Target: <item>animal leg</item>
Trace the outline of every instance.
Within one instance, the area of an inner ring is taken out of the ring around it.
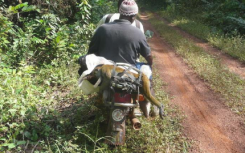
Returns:
[[[148,77],[144,75],[142,76],[143,84],[142,89],[141,87],[142,92],[147,99],[153,104],[157,106],[159,109],[159,114],[162,119],[163,119],[163,116],[165,116],[164,113],[164,108],[163,104],[162,104],[153,96],[152,95],[150,89],[150,82],[148,78],[146,78]]]

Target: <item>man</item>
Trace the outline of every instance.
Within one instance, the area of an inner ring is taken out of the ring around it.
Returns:
[[[120,13],[114,13],[112,14],[107,14],[103,16],[103,17],[99,22],[97,26],[97,28],[103,24],[105,23],[109,23],[114,21],[120,18]],[[132,23],[131,25],[136,27],[142,31],[142,33],[144,33],[144,29],[142,24],[139,20],[135,19]],[[119,10],[121,3],[125,0],[118,0],[118,12]],[[140,62],[139,57],[141,56],[138,54],[137,62]]]
[[[146,40],[145,36],[141,30],[131,25],[135,21],[135,17],[138,12],[138,7],[134,0],[124,0],[121,4],[119,8],[120,18],[113,22],[101,25],[95,32],[94,36],[92,38],[91,42],[89,46],[88,54],[93,54],[104,57],[109,60],[116,62],[128,63],[134,66],[136,66],[138,55],[139,54],[143,56],[152,68],[152,57],[151,52]],[[148,117],[149,115],[150,103],[146,101],[146,104],[141,103],[141,108],[143,111],[145,116]],[[159,113],[154,113],[157,114]]]
[[[103,16],[103,17],[99,22],[97,26],[97,28],[103,24],[105,23],[109,23],[114,21],[115,20],[119,19],[120,17],[120,13],[114,13],[112,14],[107,14]],[[139,20],[135,19],[131,25],[136,27],[142,31],[142,33],[144,33],[144,29],[142,24]],[[123,1],[124,0],[119,0],[118,3],[118,10],[119,12],[119,8],[121,4]]]
[[[120,6],[119,9],[120,16],[119,20],[115,20],[115,21],[110,23],[101,25],[96,31],[93,37],[89,46],[88,54],[93,54],[104,57],[107,59],[117,62],[122,62],[131,64],[135,66],[138,53],[142,55],[146,60],[151,67],[152,65],[152,59],[151,52],[144,35],[140,30],[130,25],[135,21],[135,17],[138,12],[138,7],[134,0],[124,0]]]

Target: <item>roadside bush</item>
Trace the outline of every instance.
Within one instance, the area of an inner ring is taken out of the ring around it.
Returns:
[[[202,23],[221,30],[226,34],[232,34],[235,29],[236,31],[241,35],[245,34],[245,16],[243,12],[245,11],[245,3],[237,0],[232,0],[234,1],[228,0],[225,1],[221,0],[214,1],[208,0],[190,0],[186,1],[176,0],[167,0],[165,4],[162,4],[163,2],[159,0],[154,1],[154,2],[155,3],[144,0],[142,2],[143,6],[151,6],[151,9],[158,9],[158,11],[162,11],[162,10],[172,16],[176,16],[177,15],[191,19]],[[145,3],[147,4],[143,4],[143,2]]]
[[[0,68],[0,79],[3,81],[0,85],[0,97],[1,95],[0,104],[1,113],[0,120],[0,152],[8,150],[15,152],[28,149],[33,149],[35,145],[38,141],[45,140],[48,138],[53,138],[57,132],[63,129],[57,129],[58,126],[63,126],[57,123],[55,129],[53,123],[49,121],[52,120],[55,122],[56,117],[59,113],[56,108],[59,104],[66,94],[71,94],[65,99],[76,98],[71,96],[80,91],[75,88],[76,84],[76,67],[72,66],[73,68],[67,66],[66,62],[58,64],[60,66],[46,66],[40,71],[38,71],[37,67],[33,65],[27,65],[27,63],[21,63],[18,70],[9,68],[1,63]],[[68,91],[64,90],[68,88]]]
[[[61,107],[63,103],[70,105],[74,101],[79,101],[82,96],[79,89],[77,89],[77,72],[78,68],[75,62],[79,55],[84,55],[87,49],[89,40],[93,33],[95,27],[93,18],[91,13],[93,9],[100,1],[94,1],[90,3],[86,0],[81,0],[74,4],[75,1],[57,1],[57,6],[53,3],[47,5],[49,1],[23,1],[19,5],[19,1],[6,1],[0,0],[0,79],[2,80],[0,84],[0,145],[0,152],[8,151],[17,152],[24,152],[34,150],[37,145],[41,146],[40,150],[48,151],[50,149],[55,151],[60,148],[56,148],[56,141],[60,140],[64,133],[70,130],[71,133],[75,131],[70,122],[63,123],[68,120],[59,110],[58,106]],[[70,15],[66,13],[71,7],[76,7]],[[66,139],[64,138],[59,142],[66,143],[72,135]],[[100,12],[113,10],[108,8]],[[74,113],[71,118],[78,117]],[[73,146],[75,151],[80,149]],[[107,4],[100,4],[103,7]],[[68,4],[72,6],[64,6]],[[110,2],[111,6],[114,3]]]
[[[46,0],[30,0],[8,1],[0,0],[0,98],[0,152],[100,152],[111,152],[130,151],[135,148],[134,146],[140,147],[141,143],[152,145],[156,142],[154,138],[158,133],[164,131],[158,138],[167,141],[163,144],[160,139],[155,146],[149,147],[149,151],[157,150],[159,145],[163,149],[168,149],[179,152],[185,151],[188,147],[186,140],[181,134],[180,130],[181,126],[179,123],[182,117],[176,115],[177,111],[166,106],[167,111],[170,115],[163,120],[149,121],[150,126],[145,126],[146,132],[150,128],[154,128],[149,137],[148,142],[142,139],[148,134],[138,135],[131,130],[132,134],[129,138],[129,147],[125,146],[120,149],[116,148],[113,150],[108,146],[102,143],[105,132],[102,113],[98,108],[94,106],[96,95],[87,96],[82,94],[80,89],[78,89],[77,84],[78,75],[77,74],[78,66],[75,62],[79,55],[84,55],[87,49],[89,40],[93,33],[95,25],[102,15],[116,11],[117,2],[109,0],[63,0],[52,1]],[[159,98],[167,103],[168,96],[163,93],[158,81],[158,89]],[[132,142],[138,141],[137,145]]]
[[[20,15],[19,21],[22,25],[21,27],[13,24],[14,22],[8,21],[6,17],[2,16],[1,20],[4,20],[5,29],[3,31],[1,35],[6,37],[1,38],[2,43],[1,48],[3,56],[8,57],[7,63],[15,66],[23,60],[29,64],[37,64],[41,65],[50,63],[54,59],[69,60],[72,56],[82,54],[85,50],[89,39],[92,35],[94,27],[89,21],[90,14],[86,13],[86,15],[83,19],[82,22],[78,21],[73,24],[65,24],[68,20],[65,18],[60,19],[57,15],[48,13],[50,14],[46,14],[35,16],[35,18],[29,17],[21,17]],[[22,3],[14,7],[11,6],[9,9],[11,16],[21,13],[31,7],[31,11],[36,10],[34,6],[30,6],[26,3]],[[89,4],[81,3],[80,5],[79,3],[80,11],[78,14],[84,13],[84,9],[89,11],[90,6]]]
[[[232,36],[228,35],[218,35],[212,34],[214,35],[210,35],[207,40],[212,44],[218,47],[224,51],[226,53],[227,53],[233,57],[237,58],[238,59],[243,62],[245,62],[245,53],[244,49],[245,45],[245,41],[244,37],[243,37],[239,35]]]
[[[244,34],[245,32],[245,15],[242,13],[245,9],[245,4],[236,0],[235,1],[231,1],[213,2],[214,1],[206,2],[206,3],[203,7],[204,11],[202,16],[209,25],[214,26],[215,26],[221,29],[226,33],[230,33],[234,31],[235,30],[239,32],[240,34]]]
[[[209,14],[216,9],[222,9],[218,7],[215,9],[214,5],[219,6],[214,2],[208,2],[206,1],[205,5],[209,5],[205,9],[206,11],[200,10],[199,12],[195,12],[196,9],[192,10],[192,13],[189,14],[185,12],[179,13],[181,12],[177,5],[173,3],[166,8],[166,10],[162,10],[157,13],[162,16],[168,20],[172,24],[177,26],[191,34],[197,37],[207,41],[213,45],[219,48],[224,52],[238,59],[243,62],[245,61],[244,56],[245,58],[245,53],[243,49],[244,47],[244,38],[242,30],[245,24],[242,18],[228,17],[224,17],[230,20],[235,20],[239,25],[232,24],[234,23],[227,24],[221,28],[215,25],[215,22],[223,22],[222,18],[214,17],[215,18],[204,16]],[[233,14],[233,16],[237,16],[237,12],[244,6],[237,2],[233,2],[229,1],[229,3],[235,3],[230,6],[225,6],[229,11],[224,12],[228,14]],[[217,20],[213,23],[209,23],[206,19],[211,20]],[[225,15],[220,12],[220,15]],[[224,27],[229,26],[229,29]],[[237,11],[236,8],[240,8]],[[218,23],[221,25],[224,23]],[[208,11],[209,9],[212,11]]]

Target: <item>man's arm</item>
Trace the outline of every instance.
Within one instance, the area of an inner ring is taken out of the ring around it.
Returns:
[[[150,55],[149,55],[145,58],[150,67],[152,68],[153,60],[151,53]]]
[[[140,51],[139,53],[145,58],[147,62],[150,66],[151,68],[153,63],[153,59],[152,57],[150,48],[148,44],[144,35],[142,35],[141,38],[142,38],[140,44]]]

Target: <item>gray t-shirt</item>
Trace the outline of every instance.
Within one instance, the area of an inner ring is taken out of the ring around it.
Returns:
[[[131,26],[131,24],[128,20],[120,19],[118,20],[114,20],[116,21],[110,23],[104,24],[97,29],[93,37],[89,46],[88,54],[95,54],[95,55],[104,57],[109,60],[111,60],[115,62],[119,62],[128,63],[134,65],[136,64],[137,54],[138,53],[142,55],[143,57],[147,57],[150,53],[150,48],[147,43],[145,36],[138,28]]]

